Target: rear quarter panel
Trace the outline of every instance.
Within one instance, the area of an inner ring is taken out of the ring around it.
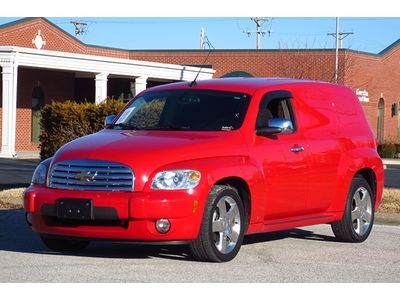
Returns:
[[[369,125],[364,112],[358,100],[353,91],[345,87],[339,87],[336,94],[335,105],[334,109],[339,119],[339,126],[338,131],[340,146],[342,152],[339,163],[337,189],[335,198],[336,200],[329,209],[333,211],[343,211],[345,206],[348,192],[353,178],[360,170],[369,169],[373,171],[376,179],[376,188],[375,209],[378,208],[381,200],[383,187],[383,166],[382,161],[377,152],[377,147],[374,135]]]

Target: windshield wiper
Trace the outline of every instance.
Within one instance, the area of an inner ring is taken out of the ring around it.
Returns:
[[[170,125],[164,126],[144,127],[137,127],[123,123],[117,123],[112,125],[111,124],[110,128],[120,128],[124,130],[157,130],[176,131],[180,131],[191,130],[191,128],[187,126],[176,126]]]
[[[115,123],[117,124],[113,124],[109,127],[112,128],[118,127],[125,130],[134,130],[138,129],[137,127],[123,123]]]
[[[190,130],[192,129],[188,126],[177,126],[171,125],[167,125],[165,126],[159,127],[156,129],[165,130],[170,130],[172,131],[177,130],[179,131]]]

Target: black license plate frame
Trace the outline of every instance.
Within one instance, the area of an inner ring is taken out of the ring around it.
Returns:
[[[61,198],[57,200],[56,207],[56,212],[57,218],[62,219],[77,220],[81,220],[85,221],[94,219],[93,207],[93,203],[92,199],[70,198]]]

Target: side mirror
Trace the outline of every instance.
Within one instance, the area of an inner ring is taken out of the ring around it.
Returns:
[[[106,117],[105,120],[105,126],[106,128],[113,123],[114,119],[115,119],[115,115],[110,115]]]
[[[283,118],[273,118],[268,121],[268,127],[277,128],[281,129],[281,133],[290,133],[294,131],[294,128],[291,120]]]
[[[266,127],[260,128],[256,130],[256,134],[262,136],[268,136],[279,133],[283,133],[285,134],[293,132],[294,129],[293,124],[290,119],[278,118],[273,118],[268,120],[268,127]]]

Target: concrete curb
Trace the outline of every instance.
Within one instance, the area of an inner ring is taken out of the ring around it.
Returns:
[[[400,159],[382,159],[382,161],[385,166],[388,165],[400,165]]]
[[[375,220],[376,224],[393,225],[400,225],[400,213],[376,213],[375,216]]]

